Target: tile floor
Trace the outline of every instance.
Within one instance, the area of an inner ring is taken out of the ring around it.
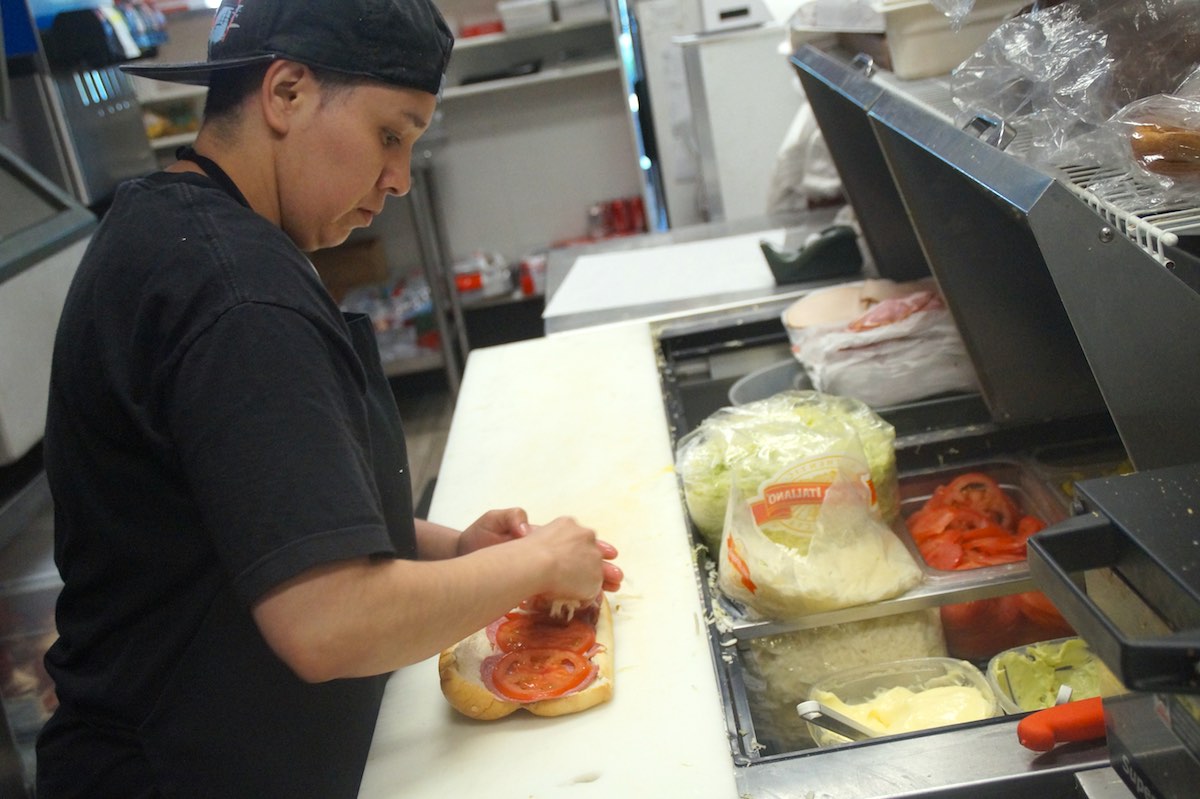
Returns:
[[[437,476],[449,431],[454,408],[454,400],[442,375],[399,376],[391,381],[405,432],[410,465],[414,499],[423,516],[422,499],[427,502],[429,498],[425,493],[431,481]]]

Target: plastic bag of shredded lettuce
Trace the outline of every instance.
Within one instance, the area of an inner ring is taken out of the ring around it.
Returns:
[[[743,496],[755,496],[761,484],[798,460],[818,457],[851,437],[856,437],[869,469],[875,504],[882,519],[890,524],[899,514],[899,495],[894,448],[895,430],[865,404],[855,399],[810,391],[786,391],[756,402],[721,409],[703,421],[699,427],[680,440],[676,453],[676,467],[682,482],[689,515],[714,558],[718,554],[731,488],[735,483]]]
[[[752,496],[743,496],[737,483],[732,486],[717,566],[718,585],[723,593],[764,617],[784,619],[891,598],[916,585],[922,578],[920,567],[889,525],[882,520],[874,503],[870,474],[856,434],[847,425],[840,440],[830,440],[824,450],[810,457],[798,457],[762,483]]]

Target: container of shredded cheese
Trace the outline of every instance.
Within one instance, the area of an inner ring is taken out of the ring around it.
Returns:
[[[815,682],[807,698],[815,700],[871,729],[877,737],[893,735],[977,721],[999,715],[1000,708],[996,695],[982,672],[969,662],[952,658],[932,657],[906,660],[840,671]],[[818,746],[825,747],[845,743],[848,739],[810,723],[810,732]]]

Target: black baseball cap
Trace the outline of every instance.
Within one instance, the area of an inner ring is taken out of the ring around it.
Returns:
[[[433,0],[223,0],[214,15],[206,61],[174,64],[128,64],[121,67],[123,71],[148,78],[197,85],[208,85],[212,73],[283,58],[324,69],[439,94],[454,38]]]

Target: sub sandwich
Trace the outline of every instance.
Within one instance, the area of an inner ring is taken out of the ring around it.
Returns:
[[[602,592],[594,602],[577,609],[554,607],[539,601],[528,601],[439,654],[439,672],[442,691],[451,706],[464,715],[478,720],[495,720],[522,709],[539,716],[557,716],[578,712],[610,700],[613,692],[613,631],[611,611],[606,597]]]

